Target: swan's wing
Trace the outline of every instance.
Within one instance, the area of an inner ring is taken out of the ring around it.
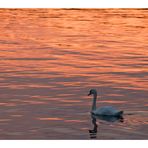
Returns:
[[[95,114],[102,115],[114,115],[118,112],[114,107],[110,106],[106,106],[104,107],[103,107],[96,109]]]

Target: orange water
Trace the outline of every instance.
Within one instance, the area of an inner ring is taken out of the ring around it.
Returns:
[[[97,119],[98,125],[97,139],[148,139],[148,121],[147,117],[148,99],[148,9],[66,9],[0,9],[0,139],[89,139],[90,137],[88,130],[93,128],[89,112],[91,108],[92,99],[86,95],[90,89],[95,87],[98,91],[98,106],[111,105],[118,108],[125,111],[124,122],[109,122]]]

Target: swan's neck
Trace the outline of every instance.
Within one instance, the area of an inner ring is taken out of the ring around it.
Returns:
[[[93,98],[92,111],[96,110],[96,104],[97,94],[94,94]]]

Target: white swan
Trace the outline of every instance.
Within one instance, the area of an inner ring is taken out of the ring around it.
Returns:
[[[89,97],[89,95],[93,95],[93,100],[92,109],[91,113],[95,115],[104,116],[114,116],[119,117],[123,115],[123,111],[119,111],[114,108],[115,107],[110,106],[106,106],[98,108],[96,108],[96,103],[97,95],[97,91],[95,89],[91,89],[88,95]]]

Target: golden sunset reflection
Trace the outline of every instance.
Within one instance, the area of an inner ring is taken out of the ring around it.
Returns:
[[[44,120],[53,121],[57,120],[55,121],[60,120],[64,120],[61,118],[56,118],[58,117],[53,118],[47,117],[49,118],[36,118],[39,120]]]
[[[11,119],[0,119],[0,122],[4,122],[11,121]]]

